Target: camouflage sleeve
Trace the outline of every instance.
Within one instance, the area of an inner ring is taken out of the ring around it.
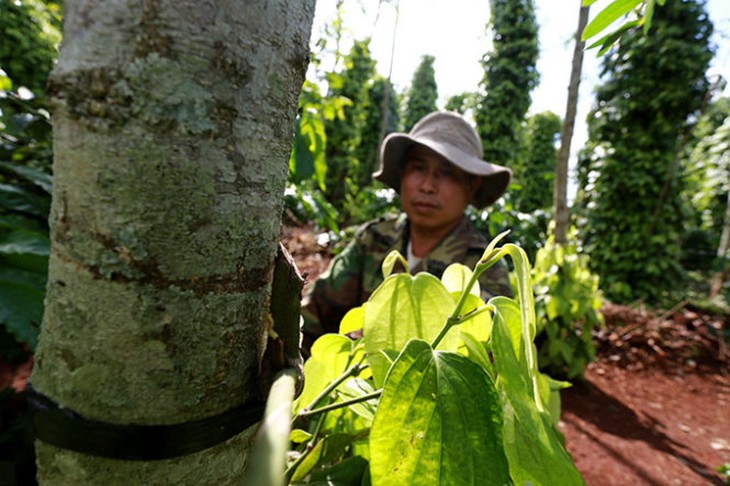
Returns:
[[[488,269],[480,276],[479,280],[482,292],[482,297],[485,301],[495,296],[499,295],[509,297],[513,297],[513,291],[509,281],[508,268],[505,262],[501,260]]]
[[[360,299],[362,282],[364,248],[359,239],[356,239],[331,261],[327,271],[320,276],[307,290],[302,302],[303,330],[303,349],[307,352],[316,338],[323,334],[338,331],[339,324],[343,316],[352,308],[361,305]]]

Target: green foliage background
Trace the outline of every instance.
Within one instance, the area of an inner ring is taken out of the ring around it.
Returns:
[[[305,83],[300,99],[300,105],[290,166],[290,185],[285,196],[286,206],[299,221],[314,221],[317,226],[328,229],[336,234],[345,227],[361,223],[396,208],[394,197],[384,186],[372,180],[372,173],[377,169],[379,142],[383,136],[400,128],[399,96],[390,82],[375,72],[375,63],[369,51],[369,39],[355,41],[350,51],[342,56],[337,50],[335,57],[342,60],[332,70],[321,72],[319,62],[312,63],[318,68],[316,76],[326,80],[327,94],[321,96],[319,85],[311,81]]]
[[[727,211],[730,188],[730,113],[730,98],[720,98],[711,104],[705,111],[694,128],[691,141],[686,148],[682,161],[682,165],[686,178],[686,190],[691,209],[690,216],[686,222],[682,248],[682,263],[685,268],[696,270],[720,270],[728,264],[728,255],[717,255]]]
[[[557,152],[556,148],[562,123],[561,118],[552,112],[544,112],[530,116],[526,121],[520,157],[513,166],[514,181],[521,187],[517,194],[517,209],[524,213],[531,213],[539,209],[544,210],[551,210],[553,203],[553,190]]]
[[[61,6],[56,2],[0,0],[0,7],[0,107],[0,359],[12,361],[21,359],[34,349],[42,317],[49,249],[47,217],[50,206],[52,149],[50,119],[45,99],[45,84],[56,55],[57,44],[60,40],[60,24]]]
[[[552,235],[536,255],[532,274],[535,294],[538,331],[537,337],[540,369],[554,378],[571,380],[582,377],[586,366],[595,359],[596,351],[592,333],[603,326],[604,321],[600,309],[602,305],[602,294],[599,288],[599,277],[589,271],[588,256],[579,252],[576,229],[572,227],[566,245],[555,245]]]
[[[435,58],[430,55],[424,55],[414,74],[410,88],[408,91],[404,117],[404,130],[408,131],[424,116],[437,109],[438,90],[435,78],[434,64]]]
[[[25,362],[34,350],[43,315],[49,248],[47,216],[50,207],[52,146],[50,119],[45,98],[45,84],[56,57],[56,49],[61,37],[60,31],[62,4],[58,2],[34,0],[22,1],[0,0],[0,362],[10,364]],[[31,416],[23,396],[9,387],[0,390],[0,476],[11,484],[35,484],[35,466]]]
[[[329,202],[337,207],[343,205],[347,193],[352,191],[348,186],[355,185],[364,169],[358,156],[358,150],[361,145],[363,131],[367,120],[370,103],[368,88],[369,82],[375,75],[375,62],[372,58],[369,48],[369,40],[356,41],[352,49],[344,58],[344,68],[340,73],[330,72],[327,76],[329,88],[327,97],[344,97],[350,102],[342,108],[342,116],[324,122],[328,141],[325,151],[327,163],[327,181],[325,194]]]
[[[38,95],[44,93],[46,80],[56,58],[56,48],[61,38],[61,17],[62,3],[57,1],[27,0],[20,2],[13,0],[0,0],[0,29],[2,41],[0,45],[0,68],[13,80],[17,87],[24,86]]]
[[[511,167],[514,160],[518,158],[519,142],[519,135],[524,118],[530,106],[530,92],[538,84],[539,76],[536,67],[538,55],[538,27],[535,16],[533,0],[490,0],[491,24],[493,35],[493,44],[492,51],[486,54],[482,62],[485,72],[481,85],[484,94],[476,109],[475,116],[478,130],[483,142],[485,160]]]
[[[670,2],[655,12],[651,28],[645,37],[641,31],[629,31],[614,50],[603,58],[604,83],[598,88],[596,105],[589,116],[589,142],[579,163],[579,188],[585,223],[582,228],[586,251],[591,255],[591,268],[600,275],[608,299],[621,302],[643,299],[656,302],[665,291],[682,284],[683,272],[679,261],[682,226],[687,217],[682,173],[678,163],[682,142],[688,135],[690,118],[704,106],[708,85],[705,74],[713,53],[708,41],[713,29],[702,2],[682,0]]]

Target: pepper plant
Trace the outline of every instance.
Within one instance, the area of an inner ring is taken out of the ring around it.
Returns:
[[[604,326],[604,319],[600,310],[602,303],[602,293],[599,288],[599,276],[590,272],[588,255],[579,253],[577,231],[574,227],[569,231],[567,243],[563,245],[555,244],[554,235],[549,237],[544,247],[538,249],[532,274],[536,301],[538,356],[540,369],[555,377],[563,379],[582,378],[587,365],[595,359],[596,351],[593,339],[593,331]]]
[[[503,234],[491,243],[473,270],[456,263],[447,268],[440,280],[429,273],[408,274],[406,261],[395,251],[383,262],[384,281],[365,304],[350,311],[341,322],[339,334],[324,335],[315,342],[304,368],[305,384],[301,395],[294,401],[289,461],[285,479],[291,483],[380,484],[584,484],[557,430],[557,392],[563,385],[538,372],[535,344],[536,323],[529,264],[523,250],[512,244],[496,247]],[[479,275],[506,254],[512,258],[517,278],[518,300],[497,296],[485,302],[480,298]],[[392,272],[398,262],[407,270],[403,273]]]

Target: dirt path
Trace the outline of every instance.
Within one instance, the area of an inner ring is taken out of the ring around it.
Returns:
[[[721,477],[715,469],[730,460],[730,378],[718,370],[714,373],[668,373],[663,370],[626,371],[611,363],[598,362],[589,366],[586,375],[587,382],[563,392],[563,412],[559,428],[566,438],[566,444],[588,485],[683,485],[722,484]]]

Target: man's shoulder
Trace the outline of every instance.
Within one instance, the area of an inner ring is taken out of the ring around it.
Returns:
[[[450,242],[463,250],[484,250],[488,243],[488,238],[483,233],[479,232],[469,218],[465,216],[456,231],[453,240]]]
[[[397,226],[399,226],[405,222],[405,214],[401,213],[400,214],[394,213],[387,213],[387,214],[371,220],[361,225],[361,229],[376,231],[378,230],[385,231],[391,231]]]
[[[394,214],[388,214],[367,222],[360,226],[356,234],[357,239],[364,242],[368,242],[390,244],[400,238],[403,232],[406,222],[404,215]]]

